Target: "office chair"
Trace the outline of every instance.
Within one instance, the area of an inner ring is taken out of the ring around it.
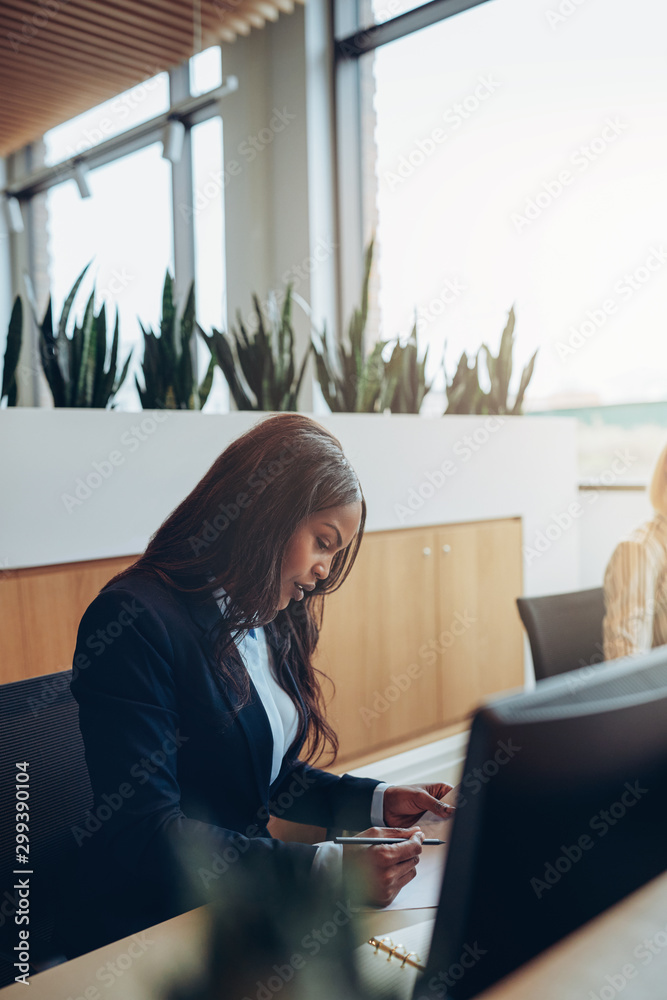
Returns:
[[[14,969],[21,927],[29,930],[31,975],[64,959],[51,943],[58,907],[78,850],[72,831],[73,826],[81,824],[93,801],[78,723],[78,706],[69,689],[71,670],[1,685],[0,688],[0,987],[13,983],[20,970]],[[27,864],[16,859],[24,852],[17,850],[16,827],[17,786],[23,790],[18,798],[29,806],[28,819],[29,854]],[[21,903],[15,885],[29,878],[29,924],[15,924],[15,914]],[[17,774],[28,774],[28,781],[16,779]],[[16,767],[26,761],[28,768]]]
[[[517,598],[519,613],[529,638],[535,673],[536,681],[588,665],[603,662],[602,624],[605,611],[603,588],[595,588],[583,591],[532,598]]]

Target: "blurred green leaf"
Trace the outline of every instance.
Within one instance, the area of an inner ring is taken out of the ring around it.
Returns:
[[[0,402],[6,395],[9,406],[17,406],[18,392],[16,378],[16,372],[18,365],[22,342],[23,316],[23,308],[21,299],[18,295],[14,302],[9,323],[3,365],[2,385],[0,391]]]

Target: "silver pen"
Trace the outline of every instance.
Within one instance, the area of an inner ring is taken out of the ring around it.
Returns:
[[[404,843],[408,842],[412,838],[388,837],[335,837],[333,842],[337,844],[368,845],[374,846]],[[423,846],[431,846],[442,845],[447,842],[437,839],[426,839],[421,842]]]

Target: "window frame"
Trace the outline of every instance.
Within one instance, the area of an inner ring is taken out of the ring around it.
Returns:
[[[102,142],[57,164],[30,169],[31,162],[34,158],[34,143],[28,144],[9,157],[10,174],[18,174],[21,179],[8,182],[2,194],[7,198],[18,198],[24,217],[24,231],[12,240],[12,283],[16,293],[20,284],[19,275],[24,273],[32,286],[36,287],[36,261],[43,236],[38,234],[33,199],[38,195],[73,178],[75,166],[83,164],[89,171],[116,161],[162,140],[164,130],[169,121],[178,120],[186,127],[181,158],[171,165],[171,205],[174,248],[174,290],[176,298],[184,298],[195,275],[194,197],[191,130],[193,126],[216,117],[222,117],[222,99],[239,87],[235,76],[223,77],[220,86],[196,97],[191,94],[190,59],[167,71],[169,103],[167,111]],[[36,365],[32,371],[28,405],[42,405],[39,371]],[[37,330],[33,322],[28,322],[28,329],[31,340],[31,352],[36,358],[38,350]],[[200,380],[197,345],[193,343],[191,347],[194,379]]]
[[[338,263],[339,287],[339,316],[344,317],[351,315],[358,302],[364,263],[364,248],[371,234],[364,231],[362,156],[362,104],[360,59],[376,49],[490,0],[429,0],[417,8],[400,14],[380,24],[360,27],[360,0],[331,0],[334,43],[334,80],[333,84],[336,162],[336,199],[339,240]]]

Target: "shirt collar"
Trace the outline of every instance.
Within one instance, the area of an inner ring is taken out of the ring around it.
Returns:
[[[218,605],[223,615],[230,601],[230,598],[225,589],[221,586],[212,593],[212,595]],[[240,631],[240,639],[245,638],[246,635],[250,635],[253,639],[257,640],[256,631],[253,627],[250,629]],[[209,582],[216,578],[212,576],[208,576]]]

